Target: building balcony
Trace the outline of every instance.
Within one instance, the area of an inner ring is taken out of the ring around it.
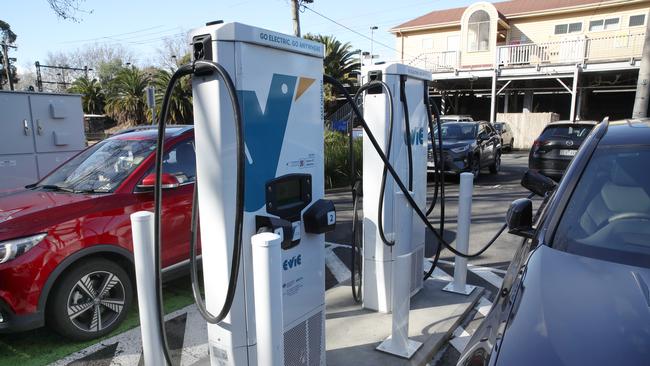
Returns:
[[[641,33],[619,34],[610,34],[597,37],[587,37],[558,41],[505,45],[496,47],[496,54],[492,52],[483,52],[483,55],[459,51],[425,52],[410,60],[404,60],[407,64],[436,73],[444,73],[475,70],[483,70],[492,69],[496,66],[503,68],[520,68],[539,66],[544,67],[558,65],[568,65],[580,63],[592,63],[625,62],[641,58],[646,33]]]
[[[407,62],[410,66],[434,72],[446,72],[455,70],[460,68],[460,51],[443,51],[441,52],[428,52],[420,54],[419,56]]]
[[[599,37],[594,37],[560,41],[539,43],[531,43],[501,46],[497,47],[497,64],[503,67],[514,66],[524,66],[550,64],[567,64],[606,61],[624,60],[641,57],[645,37],[644,33],[614,35]]]

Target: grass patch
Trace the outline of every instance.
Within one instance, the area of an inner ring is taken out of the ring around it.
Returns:
[[[28,366],[45,365],[58,360],[68,355],[135,327],[139,326],[139,317],[137,303],[134,303],[125,320],[117,329],[108,335],[99,339],[82,342],[75,342],[64,338],[46,327],[21,333],[0,335],[0,366]],[[166,283],[164,287],[164,307],[167,314],[193,303],[191,288],[189,282],[189,277],[183,277]]]

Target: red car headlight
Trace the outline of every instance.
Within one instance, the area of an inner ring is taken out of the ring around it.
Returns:
[[[31,249],[39,243],[46,237],[47,233],[40,233],[28,237],[18,238],[0,242],[0,264],[5,263],[18,257],[25,253]]]

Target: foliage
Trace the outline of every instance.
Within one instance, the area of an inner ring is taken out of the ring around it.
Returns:
[[[322,35],[306,34],[304,38],[322,43],[325,47],[324,68],[324,73],[337,79],[343,84],[354,84],[356,78],[352,73],[360,71],[360,66],[358,54],[349,42],[343,43],[332,36]],[[325,113],[329,114],[333,112],[336,106],[336,96],[330,85],[325,85],[324,89],[325,95]]]
[[[120,70],[114,80],[109,83],[112,91],[108,96],[105,110],[108,115],[118,121],[119,125],[136,125],[146,123],[149,112],[146,103],[146,90],[149,80],[144,72],[134,67],[128,67]]]
[[[192,94],[191,83],[188,77],[179,81],[175,86],[170,97],[170,103],[167,123],[172,124],[193,124],[193,117]],[[165,92],[171,78],[172,72],[165,70],[158,70],[154,79],[154,84],[156,92],[155,98],[156,100],[156,112],[157,116],[161,116],[161,108]]]
[[[104,91],[100,83],[97,79],[89,79],[85,77],[80,77],[74,81],[69,89],[70,92],[80,94],[82,95],[82,106],[85,114],[102,114],[104,110],[105,100]]]
[[[0,20],[0,43],[12,44],[17,40],[17,36],[11,29],[10,25],[4,21]],[[0,89],[4,84],[8,84],[7,74],[4,67],[4,56],[0,47]],[[9,69],[9,73],[11,77],[12,82],[15,84],[19,82],[17,75],[17,70],[14,65],[10,65]]]
[[[349,186],[350,182],[349,139],[348,135],[336,131],[325,130],[324,148],[325,188],[332,188]],[[362,170],[362,139],[355,139],[353,142],[355,170],[355,177],[360,179]]]

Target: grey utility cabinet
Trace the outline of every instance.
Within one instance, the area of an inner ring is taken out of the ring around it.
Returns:
[[[36,182],[72,156],[86,147],[81,96],[76,94],[59,94],[9,91],[0,91],[0,191],[24,186]]]

